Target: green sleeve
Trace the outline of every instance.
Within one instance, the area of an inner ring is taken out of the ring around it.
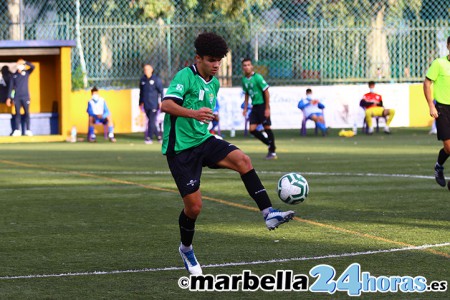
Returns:
[[[184,99],[184,95],[186,94],[189,89],[190,83],[190,74],[188,73],[192,72],[189,68],[185,68],[177,73],[171,82],[164,97],[164,99],[177,99],[181,101]]]
[[[438,59],[435,59],[432,63],[426,74],[426,77],[433,81],[435,81],[438,77],[440,70],[440,65]]]
[[[258,74],[258,84],[262,91],[265,91],[269,86],[265,80],[264,79],[262,75]]]

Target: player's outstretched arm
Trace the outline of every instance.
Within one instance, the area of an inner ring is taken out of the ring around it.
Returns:
[[[198,110],[191,110],[179,105],[172,100],[167,99],[162,102],[161,111],[169,114],[175,116],[193,118],[199,121],[208,122],[212,120],[214,116],[212,110],[206,107],[203,107]]]

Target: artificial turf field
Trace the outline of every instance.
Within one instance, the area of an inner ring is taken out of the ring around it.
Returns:
[[[242,274],[243,270],[250,270],[255,275],[275,274],[277,270],[292,270],[294,274],[309,274],[309,270],[322,263],[336,268],[336,279],[351,263],[360,263],[362,271],[374,276],[423,276],[429,281],[448,281],[450,277],[450,191],[435,184],[433,167],[442,142],[427,134],[428,129],[393,129],[393,135],[376,134],[372,136],[358,135],[352,138],[338,137],[336,129],[326,137],[312,135],[300,137],[297,130],[275,131],[279,160],[265,161],[266,147],[254,139],[237,132],[237,137],[227,139],[249,155],[276,208],[284,210],[295,209],[297,218],[274,231],[268,231],[253,201],[247,194],[238,174],[227,170],[204,169],[202,178],[203,210],[197,222],[194,243],[195,254],[207,274]],[[305,292],[195,292],[182,289],[178,286],[179,278],[187,275],[178,252],[179,238],[178,217],[183,205],[158,144],[144,145],[141,134],[117,135],[118,142],[114,145],[100,139],[98,143],[38,143],[0,144],[0,299],[275,299],[349,299],[345,291],[332,294]],[[304,203],[289,207],[277,198],[275,188],[281,174],[296,171],[308,178],[311,193]],[[390,292],[362,293],[361,299],[450,299],[450,291],[415,293]],[[310,286],[316,279],[309,275]]]

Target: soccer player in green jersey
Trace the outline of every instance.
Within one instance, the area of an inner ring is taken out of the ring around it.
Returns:
[[[437,136],[438,140],[443,141],[443,147],[440,151],[435,166],[435,178],[437,183],[445,188],[446,182],[444,175],[444,164],[450,154],[450,53],[449,55],[435,59],[428,70],[423,85],[424,93],[429,106],[430,116],[436,120]],[[447,48],[450,52],[450,35],[447,40]],[[450,182],[446,185],[450,190]],[[432,95],[431,88],[433,84],[433,93]]]
[[[222,37],[214,33],[209,32],[198,35],[194,44],[196,51],[195,64],[182,70],[177,73],[170,84],[162,103],[161,110],[166,113],[164,123],[164,133],[162,151],[166,156],[170,170],[184,203],[184,207],[179,216],[179,225],[181,240],[179,251],[186,268],[191,274],[202,274],[202,269],[194,254],[192,246],[196,220],[202,208],[202,199],[200,189],[200,179],[202,171],[202,167],[231,169],[239,173],[249,195],[254,199],[264,218],[267,228],[271,230],[292,219],[294,215],[293,211],[282,212],[274,209],[267,193],[252,165],[250,158],[234,145],[217,138],[208,131],[208,124],[213,118],[213,109],[215,105],[219,88],[219,81],[214,75],[218,72],[221,61],[228,51],[228,46]]]
[[[249,98],[251,98],[252,104],[252,110],[249,116],[249,122],[250,124],[249,129],[250,133],[265,144],[269,146],[268,153],[265,159],[277,159],[275,141],[274,135],[271,129],[270,110],[270,101],[269,86],[262,76],[259,74],[254,72],[254,68],[250,58],[245,58],[242,62],[242,68],[245,76],[242,79],[242,85],[245,95],[243,115],[246,117]],[[262,133],[263,132],[257,130],[258,125],[262,125],[267,136],[266,138]]]

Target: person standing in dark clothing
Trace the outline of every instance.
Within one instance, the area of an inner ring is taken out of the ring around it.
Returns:
[[[0,84],[0,103],[6,103],[7,106],[10,106],[11,100],[10,102],[8,91],[9,93],[9,88],[10,84],[11,74],[9,70],[8,66],[4,65],[1,69]]]
[[[17,71],[12,75],[8,94],[9,96],[8,100],[13,99],[16,112],[15,123],[15,129],[12,136],[22,136],[21,127],[21,117],[20,110],[22,106],[25,114],[25,119],[26,129],[25,133],[28,137],[33,135],[30,129],[30,118],[29,107],[30,103],[29,84],[29,76],[33,71],[35,67],[33,64],[22,59],[17,60]],[[14,96],[11,94],[14,90]]]
[[[148,125],[145,138],[145,144],[153,144],[152,138],[155,136],[160,144],[162,140],[161,135],[158,131],[156,125],[157,115],[160,109],[161,104],[161,100],[163,96],[163,87],[161,79],[157,75],[153,74],[153,67],[149,64],[145,64],[143,68],[144,75],[142,77],[140,81],[140,91],[139,104],[142,111],[145,111],[148,119]]]
[[[11,100],[9,97],[9,90],[11,78],[11,73],[7,65],[3,65],[1,69],[0,82],[0,113],[10,113],[11,115],[11,130],[12,128],[11,135],[14,130],[15,128],[15,116],[11,108]]]

